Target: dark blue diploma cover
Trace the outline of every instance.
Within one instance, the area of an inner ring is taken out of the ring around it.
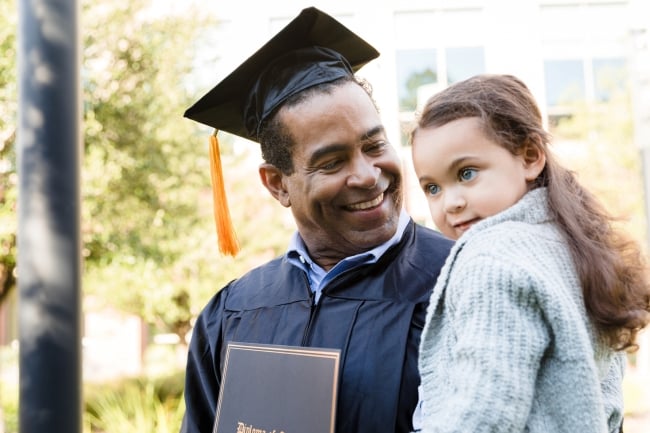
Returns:
[[[213,433],[334,433],[340,350],[302,347],[229,342],[227,348]]]

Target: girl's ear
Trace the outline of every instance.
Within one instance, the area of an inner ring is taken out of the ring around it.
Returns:
[[[546,155],[543,149],[543,145],[541,142],[541,138],[537,136],[538,137],[532,137],[528,139],[526,144],[522,153],[526,174],[526,180],[530,182],[534,181],[540,175],[546,164]]]
[[[279,201],[283,206],[288,207],[291,205],[288,192],[285,183],[285,176],[278,168],[271,164],[265,163],[259,166],[259,174],[263,184],[275,199]]]

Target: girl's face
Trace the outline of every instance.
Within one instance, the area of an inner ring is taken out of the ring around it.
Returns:
[[[500,212],[516,203],[529,190],[528,183],[536,179],[543,169],[545,162],[545,155],[535,147],[531,147],[521,155],[515,156],[496,142],[486,137],[481,128],[480,120],[474,116],[455,120],[444,125],[419,129],[413,138],[412,154],[414,167],[421,187],[425,194],[434,223],[443,234],[453,239],[457,239],[476,222]]]

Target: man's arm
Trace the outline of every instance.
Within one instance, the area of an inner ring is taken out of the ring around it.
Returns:
[[[187,361],[184,396],[186,408],[180,432],[185,433],[208,433],[212,432],[220,384],[219,358],[220,348],[216,347],[220,340],[220,303],[217,296],[202,312],[197,319],[190,342]]]

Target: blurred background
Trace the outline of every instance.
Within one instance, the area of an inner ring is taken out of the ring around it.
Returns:
[[[209,129],[181,117],[184,110],[307,6],[316,6],[343,22],[382,52],[380,57],[360,70],[359,75],[370,81],[391,141],[400,150],[407,179],[406,207],[416,220],[433,227],[423,198],[413,177],[407,135],[415,114],[426,98],[449,84],[479,73],[510,73],[524,80],[536,96],[554,139],[554,150],[605,203],[626,230],[648,250],[648,148],[650,144],[650,4],[644,0],[506,0],[304,1],[134,0],[127,2],[82,1],[80,21],[83,110],[83,161],[81,169],[83,268],[83,433],[177,432],[183,410],[182,394],[185,357],[194,319],[207,300],[224,284],[254,266],[282,253],[295,226],[288,211],[273,201],[256,177],[261,155],[257,144],[224,133],[220,140],[230,208],[242,250],[235,259],[219,255],[212,213],[208,152]],[[18,432],[18,306],[16,232],[17,174],[16,169],[17,91],[16,45],[18,18],[15,0],[0,0],[0,433]],[[639,351],[628,355],[625,395],[627,433],[650,433],[650,332],[641,333]]]

